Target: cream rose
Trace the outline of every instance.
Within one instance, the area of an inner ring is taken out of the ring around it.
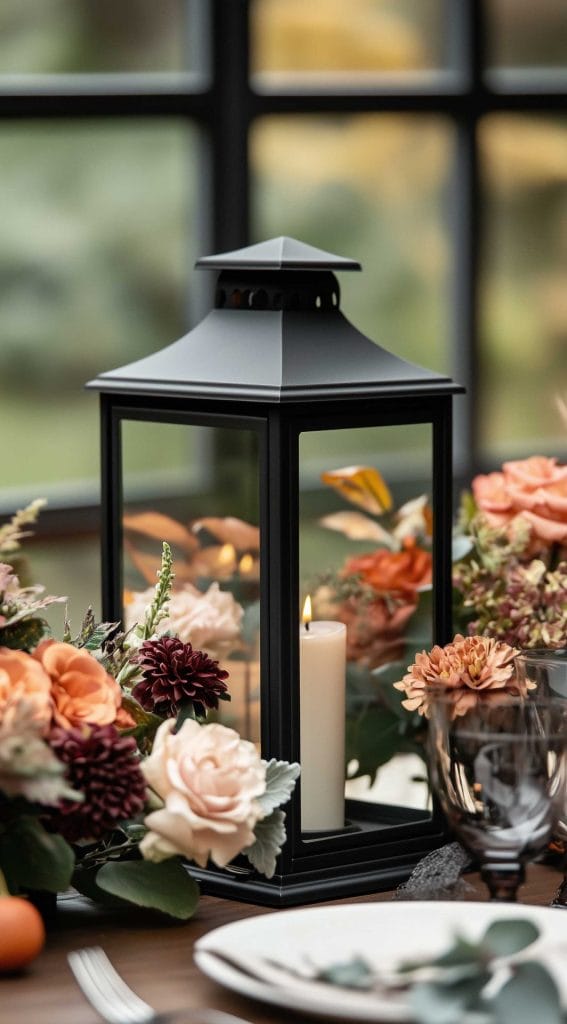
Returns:
[[[206,651],[217,658],[236,646],[240,636],[243,609],[230,592],[221,590],[218,583],[214,581],[204,594],[189,582],[172,593],[168,607],[168,616],[159,622],[159,634],[170,631],[186,643],[190,642],[195,648]],[[131,602],[126,609],[126,624],[128,629],[143,619],[145,611],[153,599],[155,590],[151,589],[134,594]]]
[[[266,768],[252,743],[242,740],[235,731],[219,724],[200,725],[189,719],[184,722],[178,733],[173,732],[175,722],[167,719],[158,729],[151,754],[141,765],[150,787],[164,800],[164,807],[150,813],[145,820],[149,831],[140,844],[141,853],[147,860],[158,861],[179,853],[204,867],[209,859],[221,867],[254,842],[254,825],[264,814],[257,799],[266,789]]]

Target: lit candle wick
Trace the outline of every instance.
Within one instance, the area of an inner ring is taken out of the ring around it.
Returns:
[[[302,621],[305,626],[306,631],[309,631],[310,627],[310,623],[312,619],[312,607],[311,598],[309,594],[305,600],[303,608],[302,617]]]

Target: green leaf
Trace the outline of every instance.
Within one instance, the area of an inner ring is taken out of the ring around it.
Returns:
[[[479,971],[474,977],[461,980],[454,984],[432,983],[423,983],[415,985],[409,994],[409,1003],[413,1013],[413,1019],[420,1024],[461,1024],[464,1012],[477,1004],[481,992],[489,979],[489,974],[485,971]]]
[[[101,903],[108,906],[129,906],[128,902],[103,890],[97,883],[96,878],[100,868],[98,867],[88,869],[80,867],[75,870],[72,879],[72,884],[77,891],[97,903]]]
[[[180,705],[176,720],[175,732],[179,732],[184,722],[189,719],[197,721],[194,706],[191,700],[187,700]]]
[[[515,966],[514,975],[499,991],[490,1003],[497,1024],[533,1024],[538,1021],[542,1024],[562,1024],[563,1018],[559,993],[555,981],[543,965],[535,962],[526,961]]]
[[[104,891],[136,905],[157,910],[171,916],[185,920],[193,916],[198,903],[199,891],[197,884],[184,867],[178,858],[172,858],[157,863],[142,861],[109,862],[101,867],[96,877],[96,884]]]
[[[508,956],[519,952],[535,941],[539,937],[540,931],[534,923],[527,919],[508,919],[494,921],[487,929],[480,943],[494,956]]]
[[[363,990],[368,990],[372,988],[375,980],[374,972],[368,963],[362,958],[358,956],[347,962],[334,964],[322,970],[316,975],[316,979],[339,987]]]
[[[288,801],[295,787],[296,781],[300,774],[300,765],[296,763],[290,763],[271,758],[266,767],[266,791],[257,799],[264,812],[265,816]]]
[[[41,640],[49,630],[48,624],[43,620],[36,617],[31,617],[6,626],[0,629],[0,644],[5,647],[16,650],[31,651],[38,645]]]
[[[254,831],[256,842],[242,852],[256,870],[268,878],[272,878],[276,869],[276,860],[286,839],[286,833],[284,825],[285,813],[280,810],[274,810],[269,816],[257,822]]]
[[[34,889],[56,892],[64,891],[70,884],[75,861],[72,849],[61,836],[48,833],[38,819],[30,815],[22,815],[11,823],[7,831],[0,836],[0,860],[10,891],[16,892],[22,889]]]
[[[118,624],[114,622],[104,622],[96,625],[93,629],[88,638],[81,646],[86,650],[90,652],[100,649],[111,634],[116,631]]]
[[[401,749],[402,737],[400,730],[400,721],[397,714],[383,707],[373,706],[364,711],[355,719],[346,719],[346,763],[354,759],[358,760],[358,776],[370,775],[372,781],[379,767],[387,762]]]

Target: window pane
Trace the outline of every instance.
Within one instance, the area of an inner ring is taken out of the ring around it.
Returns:
[[[451,165],[452,139],[451,129],[442,118],[373,115],[350,117],[307,117],[265,118],[258,123],[252,137],[252,159],[256,179],[253,194],[255,239],[288,234],[315,246],[361,261],[364,272],[339,274],[343,311],[361,330],[398,355],[441,371],[448,369],[450,243],[445,209]]]
[[[0,7],[0,73],[22,74],[37,73],[176,71],[187,67],[186,41],[188,36],[185,0],[59,0],[2,0]]]
[[[554,399],[556,395],[567,396],[567,293],[565,282],[567,259],[567,118],[548,119],[513,116],[493,116],[483,124],[480,138],[486,173],[486,201],[483,292],[480,406],[479,419],[483,444],[491,457],[507,454],[528,455],[540,450],[563,451],[565,446],[565,432]]]
[[[561,0],[490,0],[487,5],[488,23],[488,39],[491,64],[503,67],[564,67],[567,60],[567,4]]]
[[[358,800],[424,809],[427,801],[426,785],[411,780],[424,774],[418,746],[395,740],[404,713],[391,686],[418,652],[432,645],[431,585],[432,575],[431,503],[432,497],[432,432],[430,424],[418,424],[301,432],[299,447],[299,555],[301,606],[309,594],[314,621],[300,629],[301,800],[303,830],[338,829],[344,825],[345,763],[347,767],[346,795]],[[370,501],[361,507],[352,497],[355,479],[359,496],[380,493],[383,507]],[[412,524],[408,519],[408,500],[415,507],[420,492],[419,511]],[[407,478],[420,475],[419,491]],[[346,812],[349,819],[356,820],[356,814]],[[344,664],[346,643],[346,687]],[[353,463],[345,468],[346,457]]]
[[[250,430],[157,422],[124,421],[122,425],[124,496],[124,592],[125,618],[128,627],[143,619],[144,612],[151,600],[161,557],[161,539],[170,542],[174,557],[173,567],[175,575],[166,626],[197,650],[204,650],[229,673],[230,703],[222,701],[214,718],[237,729],[247,740],[260,741],[260,674],[259,601],[260,563],[258,434]],[[168,480],[164,480],[164,455],[177,456],[178,472],[170,471]],[[156,493],[161,482],[162,495]]]
[[[252,57],[254,70],[260,72],[389,72],[422,70],[439,68],[447,63],[446,45],[445,0],[350,0],[309,0],[255,0],[252,9]]]
[[[97,373],[146,354],[179,336],[185,328],[189,248],[186,236],[194,167],[190,146],[193,135],[184,124],[174,122],[96,124],[29,123],[3,127],[0,133],[0,395],[4,436],[11,440],[2,449],[2,488],[24,493],[68,492],[72,500],[93,499],[98,492],[98,414],[96,397],[83,392],[83,384]]]

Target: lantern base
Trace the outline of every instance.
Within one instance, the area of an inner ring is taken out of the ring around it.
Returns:
[[[269,880],[244,867],[235,866],[225,869],[196,869],[191,866],[191,874],[198,882],[203,894],[271,907],[288,907],[348,897],[366,895],[394,888],[406,880],[418,862],[428,853],[447,842],[447,832],[430,835],[415,848],[407,850],[404,855],[391,858],[378,863],[373,861],[314,870],[275,876]]]

